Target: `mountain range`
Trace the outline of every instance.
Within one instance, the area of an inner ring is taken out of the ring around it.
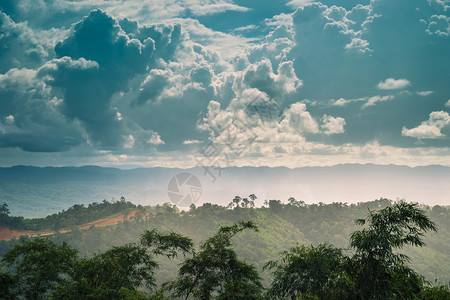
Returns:
[[[12,215],[28,217],[42,217],[68,208],[74,204],[85,204],[124,197],[135,204],[152,205],[171,201],[168,192],[169,184],[176,175],[184,173],[184,177],[192,175],[198,178],[199,186],[190,186],[177,181],[180,195],[192,193],[194,187],[197,192],[192,201],[197,205],[208,202],[223,205],[229,204],[236,195],[243,196],[254,194],[258,197],[255,202],[257,206],[262,206],[265,200],[276,199],[286,202],[289,197],[308,203],[330,203],[334,202],[353,203],[369,201],[383,197],[394,200],[399,199],[431,205],[450,205],[450,167],[436,165],[413,167],[395,165],[351,164],[344,164],[327,167],[306,167],[289,169],[284,167],[232,167],[225,169],[205,168],[199,167],[187,169],[157,167],[153,168],[120,169],[95,166],[71,167],[47,167],[19,166],[0,168],[0,203],[6,203]]]

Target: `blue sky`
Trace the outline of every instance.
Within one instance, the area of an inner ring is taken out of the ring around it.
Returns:
[[[306,0],[279,1],[269,0],[164,0],[159,1],[107,0],[3,0],[0,4],[0,165],[77,165],[194,167],[200,159],[226,158],[226,165],[245,166],[284,166],[291,167],[332,165],[343,163],[402,164],[411,166],[435,164],[450,165],[450,2],[437,0],[310,1]]]

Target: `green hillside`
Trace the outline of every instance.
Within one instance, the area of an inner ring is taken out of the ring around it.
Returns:
[[[279,252],[286,250],[298,243],[315,245],[326,242],[338,247],[347,248],[350,234],[359,228],[354,223],[354,219],[366,217],[370,210],[375,210],[391,205],[392,201],[385,199],[350,205],[340,203],[326,204],[305,204],[291,198],[286,205],[278,200],[267,201],[265,207],[253,208],[242,200],[233,207],[224,207],[207,203],[197,208],[193,207],[188,211],[181,211],[169,204],[145,207],[148,215],[139,215],[134,219],[110,228],[92,228],[88,230],[55,235],[49,238],[58,243],[67,242],[72,246],[89,255],[106,250],[110,247],[138,241],[141,234],[146,230],[154,228],[164,231],[174,231],[192,238],[195,243],[203,241],[214,234],[220,226],[227,225],[243,220],[253,221],[259,228],[259,232],[244,232],[233,240],[237,253],[249,262],[255,265],[261,273],[265,283],[268,282],[268,273],[261,269],[267,261],[278,256]],[[450,208],[441,206],[420,206],[437,225],[439,231],[427,233],[424,239],[428,246],[420,248],[405,248],[404,252],[410,256],[413,269],[431,281],[450,282]],[[162,259],[163,266],[158,273],[157,280],[162,283],[176,275],[178,260],[170,261]],[[85,216],[91,211],[93,215],[101,215],[98,210],[98,205],[91,205],[83,209],[70,209],[59,215],[69,219],[77,219],[77,214]],[[13,240],[0,242],[0,256],[20,241]],[[25,224],[41,223],[43,219],[38,222],[25,219]],[[115,206],[103,204],[105,210]],[[57,215],[54,215],[47,220],[54,220]]]

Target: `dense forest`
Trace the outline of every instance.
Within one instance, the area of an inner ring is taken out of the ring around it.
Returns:
[[[431,207],[381,199],[370,202],[349,205],[341,203],[325,204],[306,204],[291,197],[285,204],[278,200],[267,200],[264,207],[254,208],[255,194],[243,198],[236,196],[227,207],[207,203],[199,207],[192,206],[188,211],[181,211],[169,204],[138,208],[146,212],[130,220],[109,228],[91,228],[82,231],[75,228],[69,233],[59,233],[44,239],[24,238],[0,242],[0,251],[4,264],[2,278],[4,292],[15,294],[19,285],[33,286],[33,276],[17,277],[28,261],[27,254],[34,249],[50,251],[48,256],[54,258],[53,266],[60,256],[67,258],[60,261],[60,267],[40,295],[59,297],[76,294],[95,297],[137,298],[156,297],[229,299],[230,292],[236,297],[246,291],[255,296],[286,299],[303,298],[367,299],[376,290],[382,290],[389,294],[373,296],[377,299],[409,298],[410,292],[420,298],[429,299],[449,296],[448,287],[449,278],[450,228],[449,207],[439,206]],[[63,219],[84,221],[118,212],[106,208],[121,204],[124,210],[134,207],[123,199],[115,204],[107,201],[76,209],[72,208],[53,216],[43,228],[49,228]],[[129,276],[123,285],[114,281],[110,274],[117,276]],[[380,268],[377,274],[384,274],[382,279],[366,273],[374,267]],[[87,286],[86,280],[95,275],[99,282],[94,286]],[[373,287],[368,287],[361,278],[372,278]],[[389,238],[382,241],[380,231],[387,230]],[[97,270],[108,270],[103,278],[98,277]],[[221,253],[219,258],[212,259],[209,253]],[[4,206],[3,219],[10,219]],[[32,220],[22,220],[24,224],[33,224]],[[105,207],[104,214],[99,213],[99,207]],[[295,276],[295,282],[285,281]],[[245,294],[240,299],[250,299]],[[78,212],[85,217],[78,218]]]
[[[114,215],[118,213],[122,213],[128,210],[137,208],[142,210],[142,206],[137,206],[130,202],[125,201],[125,197],[121,197],[120,201],[111,202],[104,200],[100,203],[95,202],[86,206],[82,204],[77,204],[64,211],[42,218],[26,219],[22,217],[10,216],[8,206],[4,204],[0,206],[0,227],[7,227],[11,229],[24,230],[56,230],[81,225],[93,221]]]

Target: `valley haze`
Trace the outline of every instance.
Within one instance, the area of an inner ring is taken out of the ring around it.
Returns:
[[[0,203],[7,203],[12,215],[30,218],[41,217],[67,209],[75,204],[86,204],[125,197],[127,201],[143,205],[154,205],[170,202],[167,191],[170,180],[176,175],[182,173],[191,173],[201,181],[201,196],[195,204],[211,203],[227,206],[235,196],[246,197],[253,193],[259,198],[254,202],[258,206],[263,205],[264,201],[277,199],[286,202],[289,197],[308,203],[330,203],[334,202],[351,203],[365,202],[381,198],[398,199],[429,205],[448,205],[450,198],[450,167],[436,165],[413,167],[393,165],[355,164],[344,164],[327,167],[307,167],[290,169],[285,167],[231,167],[221,172],[221,176],[217,176],[215,181],[199,167],[186,169],[157,167],[153,168],[120,169],[95,166],[71,167],[45,167],[19,166],[0,168]]]

